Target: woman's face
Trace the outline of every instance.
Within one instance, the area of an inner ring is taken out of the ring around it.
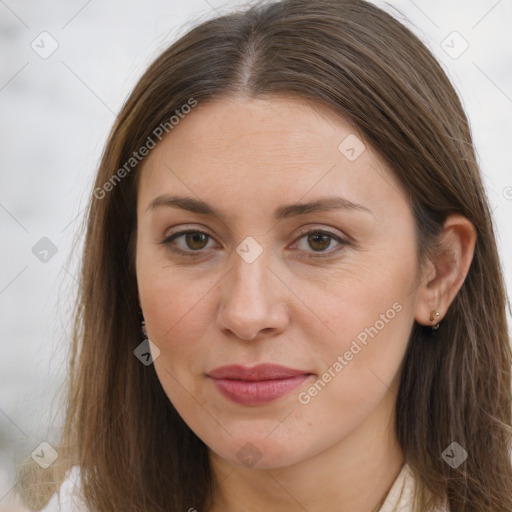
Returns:
[[[402,361],[414,319],[419,277],[413,216],[401,186],[384,162],[368,145],[363,146],[350,125],[328,110],[293,98],[275,97],[266,100],[234,98],[199,103],[146,158],[138,189],[136,266],[139,296],[150,340],[161,350],[153,363],[163,388],[182,418],[218,457],[240,465],[273,468],[301,462],[362,433],[371,434],[390,427]],[[329,201],[328,208],[290,206]],[[199,200],[208,204],[197,208]]]

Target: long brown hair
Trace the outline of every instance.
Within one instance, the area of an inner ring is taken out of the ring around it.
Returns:
[[[415,323],[405,357],[396,409],[396,435],[417,481],[437,499],[447,495],[452,512],[483,512],[512,511],[511,422],[511,353],[506,324],[506,297],[490,211],[475,156],[469,125],[458,96],[437,61],[412,32],[384,11],[362,0],[288,0],[256,4],[244,11],[218,17],[193,28],[161,54],[141,78],[120,113],[110,135],[97,174],[94,193],[90,200],[70,365],[67,409],[57,463],[39,477],[60,480],[64,471],[74,464],[79,465],[84,495],[91,510],[163,512],[202,509],[213,489],[206,445],[186,426],[165,394],[152,365],[144,366],[133,354],[141,340],[134,261],[138,164],[113,181],[113,177],[153,133],[191,99],[198,102],[230,95],[260,96],[289,95],[321,103],[352,123],[359,133],[389,164],[407,192],[416,223],[420,262],[432,257],[446,216],[455,211],[472,220],[478,236],[471,268],[435,337]],[[455,441],[469,453],[466,461],[454,470],[441,455]],[[38,505],[25,488],[25,498],[36,510]]]

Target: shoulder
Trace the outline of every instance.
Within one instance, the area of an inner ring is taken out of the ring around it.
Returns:
[[[405,464],[396,479],[388,493],[384,502],[378,512],[413,512],[414,509],[413,505],[416,489],[416,484],[414,476],[411,469],[408,464]],[[449,512],[449,508],[446,500],[442,506],[430,511],[432,512]]]
[[[66,472],[66,475],[59,489],[59,492],[55,494],[45,508],[42,509],[41,512],[88,512],[88,510],[80,497],[80,470],[79,466],[74,466]]]

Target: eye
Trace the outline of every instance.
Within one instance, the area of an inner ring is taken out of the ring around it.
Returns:
[[[196,230],[189,230],[185,231],[180,231],[165,238],[161,243],[166,246],[172,251],[180,254],[194,256],[202,250],[206,247],[208,241],[211,237],[207,233]],[[181,239],[182,237],[185,247],[177,245],[175,241]]]
[[[309,253],[308,248],[313,249],[313,253],[318,253],[313,255],[313,257],[326,257],[338,252],[340,250],[345,246],[350,245],[350,242],[329,231],[315,229],[305,232],[297,241],[304,241],[302,249]],[[331,246],[334,239],[338,244],[337,248],[329,251],[326,250]]]

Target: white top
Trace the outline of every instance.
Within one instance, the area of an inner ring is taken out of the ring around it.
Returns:
[[[378,512],[412,512],[413,508],[412,504],[412,500],[414,492],[414,478],[411,470],[409,466],[405,464],[396,479],[386,497],[385,501]],[[429,512],[449,512],[449,509],[447,499],[445,499],[444,505],[441,507]]]
[[[39,512],[89,512],[81,500],[76,495],[77,490],[80,488],[80,470],[78,465],[71,468],[66,474],[66,477],[60,486],[59,493],[54,495],[45,508]]]
[[[411,502],[414,490],[414,478],[408,465],[405,464],[396,479],[386,497],[385,501],[378,512],[412,512],[412,504]],[[68,472],[66,477],[61,486],[58,494],[54,495],[49,503],[41,512],[88,512],[87,508],[83,505],[75,494],[77,489],[79,489],[79,466],[73,466]],[[445,505],[430,512],[450,512],[445,500]]]

